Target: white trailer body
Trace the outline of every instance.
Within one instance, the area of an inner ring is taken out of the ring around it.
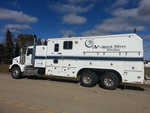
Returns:
[[[29,49],[31,49],[34,47],[29,47],[27,51],[26,59],[25,64],[25,68],[33,65],[32,69],[28,68],[29,69],[22,70],[23,73],[26,72],[26,74],[34,74],[38,73],[38,71],[45,75],[50,76],[76,77],[80,76],[81,83],[85,86],[91,86],[95,85],[98,81],[102,82],[102,86],[107,89],[115,89],[120,82],[127,83],[144,83],[144,74],[143,51],[143,42],[141,38],[135,34],[125,34],[121,35],[115,35],[99,36],[81,37],[67,38],[63,38],[47,39],[47,46],[37,46],[35,51],[34,64],[31,64],[32,54],[28,54]],[[28,72],[28,70],[34,70],[34,73]],[[113,85],[117,80],[117,85],[113,86]],[[13,64],[9,67],[11,68]]]

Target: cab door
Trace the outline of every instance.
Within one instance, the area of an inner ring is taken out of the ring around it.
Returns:
[[[32,56],[33,48],[28,48],[26,54],[25,65],[28,66],[32,65],[31,59],[32,61]]]

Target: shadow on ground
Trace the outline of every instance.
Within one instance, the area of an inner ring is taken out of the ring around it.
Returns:
[[[76,84],[80,83],[79,78],[75,79],[77,78],[73,78],[59,77],[43,77],[32,76],[28,77],[24,77],[28,79],[39,80],[43,80],[52,81],[59,82],[72,83]],[[118,89],[124,90],[128,89],[126,90],[131,90],[144,91],[145,90],[142,86],[142,85],[128,84],[120,84],[118,87]],[[101,87],[102,88],[100,84],[99,83],[99,87]]]
[[[78,83],[81,82],[77,79],[70,78],[60,77],[47,77],[49,78],[45,77],[39,77],[35,76],[26,77],[29,79],[40,80],[46,80],[50,81],[61,82],[74,83]]]
[[[140,91],[144,91],[145,89],[140,86],[134,85],[132,84],[131,86],[130,84],[128,85],[124,84],[126,85],[121,84],[121,86],[120,84],[118,88],[122,90],[128,89],[129,90],[135,90]]]

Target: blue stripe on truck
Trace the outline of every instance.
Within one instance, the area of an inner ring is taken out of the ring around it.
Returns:
[[[72,60],[98,60],[113,61],[143,61],[143,58],[139,57],[141,58],[137,57],[91,57],[77,56],[35,56],[35,59],[57,59]]]

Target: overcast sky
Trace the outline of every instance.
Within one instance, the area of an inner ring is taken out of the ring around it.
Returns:
[[[14,37],[17,37],[18,33],[27,34],[36,34],[38,38],[46,39],[49,38],[54,38],[63,37],[67,35],[78,36],[104,35],[113,34],[117,34],[132,33],[136,27],[137,34],[144,38],[144,43],[145,59],[150,59],[150,28],[149,30],[150,24],[150,0],[0,0],[0,39],[5,38],[5,33],[8,28],[14,35]]]

